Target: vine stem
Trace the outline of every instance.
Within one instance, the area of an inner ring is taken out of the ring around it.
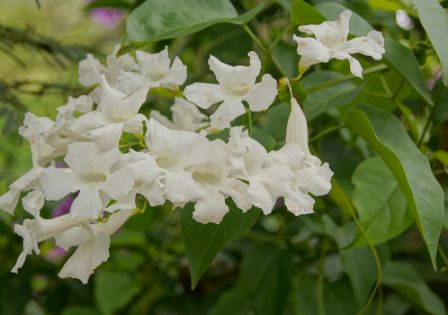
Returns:
[[[277,69],[282,75],[282,76],[287,77],[287,76],[283,70],[278,62],[272,54],[271,50],[262,43],[255,33],[251,30],[247,24],[243,24],[243,29],[246,33],[253,41],[263,52],[266,55],[271,59],[274,65]]]
[[[315,85],[307,90],[308,93],[310,93],[336,85],[342,83],[353,80],[359,78],[353,75],[347,75],[342,77],[335,79],[323,82],[323,83]],[[364,77],[387,70],[389,68],[384,64],[379,64],[366,69],[363,74],[364,74]]]
[[[332,181],[334,189],[338,192],[339,196],[340,195],[345,206],[348,211],[353,218],[361,233],[365,238],[371,251],[374,258],[377,270],[377,278],[376,283],[372,291],[366,304],[357,314],[363,314],[367,311],[371,304],[374,298],[377,291],[381,289],[382,269],[380,260],[377,252],[365,229],[357,217],[355,211],[354,207],[348,199],[345,193],[335,178],[334,177]]]
[[[344,125],[337,125],[328,128],[322,131],[310,139],[309,142],[311,143],[326,135],[338,130],[344,127]]]

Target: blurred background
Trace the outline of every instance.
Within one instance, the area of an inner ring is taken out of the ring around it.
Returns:
[[[322,198],[316,205],[316,215],[298,219],[283,211],[261,219],[248,236],[231,243],[220,253],[195,290],[191,292],[189,272],[178,224],[178,213],[166,207],[153,208],[129,220],[122,231],[112,238],[110,260],[99,267],[86,286],[74,279],[58,279],[57,274],[68,256],[50,242],[40,243],[41,256],[30,255],[18,275],[9,272],[22,248],[21,239],[12,232],[14,221],[21,222],[25,215],[21,208],[13,218],[0,210],[0,315],[41,315],[52,314],[75,315],[144,314],[206,314],[225,292],[236,285],[244,256],[254,243],[270,244],[262,253],[279,250],[274,244],[287,244],[297,256],[289,261],[309,264],[313,270],[312,276],[303,273],[296,282],[296,274],[289,274],[291,269],[283,268],[283,256],[273,267],[276,271],[269,275],[269,283],[276,283],[275,295],[256,296],[262,308],[264,301],[273,300],[288,304],[283,314],[316,314],[315,275],[325,274],[333,306],[326,314],[355,314],[352,307],[353,296],[335,244],[331,237],[346,230],[354,231],[355,226],[346,213],[342,213],[337,200]],[[30,149],[16,132],[26,111],[55,118],[57,107],[64,104],[69,96],[81,95],[88,92],[78,84],[77,64],[90,52],[103,61],[117,43],[123,42],[127,12],[143,1],[33,0],[0,0],[0,194],[6,192],[11,183],[31,167]],[[144,48],[156,52],[169,44],[171,56],[180,54],[189,71],[189,82],[201,77],[201,81],[213,80],[206,65],[210,52],[228,63],[247,63],[246,53],[253,48],[247,35],[237,26],[228,24],[215,26],[188,37],[160,42]],[[339,1],[360,13],[378,29],[385,30],[413,50],[423,68],[428,84],[441,86],[436,62],[421,39],[422,28],[408,24],[414,21],[407,15],[397,18],[396,10],[402,7],[401,1],[374,0]],[[289,39],[293,31],[287,13],[291,0],[268,1],[271,6],[258,18],[264,22],[253,25],[262,40],[280,39],[273,53],[281,62],[280,67],[291,77],[297,75],[297,56],[294,43]],[[434,273],[416,228],[412,228],[386,245],[377,246],[382,260],[392,257],[415,262],[431,289],[446,303],[448,299],[448,273]],[[343,128],[340,133],[316,144],[321,157],[332,165],[343,186],[351,188],[351,177],[356,165],[365,157],[366,143],[355,143]],[[271,149],[283,140],[288,104],[282,103],[273,110],[271,116],[257,116],[260,126],[271,134],[265,142]],[[414,302],[426,305],[415,310],[411,301],[428,293],[426,285],[422,292],[406,298],[385,289],[388,314],[406,314],[429,313],[431,299]],[[353,96],[341,95],[335,90],[313,97],[317,103],[323,97],[341,107],[374,97],[380,83],[373,78]],[[172,96],[163,94],[150,97],[146,109],[154,108],[168,114]],[[48,217],[60,215],[69,209],[71,199],[58,203],[47,203],[43,212]],[[415,112],[423,112],[411,88],[405,84],[401,93]],[[358,267],[369,273],[374,267],[368,250],[364,248],[355,255],[366,263]],[[238,11],[242,12],[261,1],[232,1]],[[310,133],[315,134],[331,121],[326,117],[318,119]],[[384,75],[392,88],[397,86],[396,74],[392,72]],[[348,73],[347,64],[334,62],[331,69]],[[277,78],[281,77],[274,66],[264,61],[264,67]],[[308,87],[321,81],[320,76],[312,76],[303,84]],[[353,92],[355,85],[346,81],[343,88]],[[313,305],[297,312],[296,303]],[[335,229],[324,233],[321,227],[328,224]],[[292,297],[289,290],[299,290],[303,294]],[[227,303],[232,304],[232,296],[226,295]],[[258,266],[256,260],[252,265],[256,274]],[[339,229],[332,220],[345,225]],[[382,107],[395,106],[383,101]],[[258,284],[263,295],[263,280]],[[320,262],[325,251],[327,259]],[[242,315],[248,314],[241,305]]]

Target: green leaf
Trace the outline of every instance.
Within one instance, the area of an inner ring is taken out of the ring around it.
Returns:
[[[260,143],[269,151],[275,148],[276,142],[274,138],[264,129],[253,127],[251,136]]]
[[[269,243],[263,243],[257,245],[246,254],[241,265],[241,274],[237,286],[223,295],[218,301],[209,314],[215,315],[222,314],[258,314],[263,315],[278,314],[282,314],[287,299],[290,281],[290,256],[284,249]]]
[[[258,218],[260,212],[256,209],[252,209],[245,213],[233,206],[230,206],[230,210],[223,220],[220,224],[201,224],[192,219],[193,205],[190,204],[180,211],[181,232],[189,265],[191,276],[192,288],[195,288],[200,278],[212,262],[219,251],[228,243],[248,232]]]
[[[285,304],[289,287],[290,277],[289,273],[290,269],[289,260],[289,256],[285,250],[272,244],[264,243],[256,246],[246,254],[241,266],[241,274],[239,284],[251,306],[254,314],[282,314]]]
[[[437,295],[432,292],[418,272],[407,262],[391,262],[386,265],[383,274],[383,284],[392,288],[412,303],[418,306],[427,313],[433,315],[443,315],[447,313],[443,303]]]
[[[233,289],[228,291],[221,295],[218,301],[213,307],[209,313],[208,311],[208,315],[230,315],[228,314],[237,315],[244,315],[251,314],[251,310],[250,306],[249,301],[245,298],[244,293],[238,286]]]
[[[358,95],[359,89],[352,81],[346,81],[332,86],[325,89],[322,89],[309,93],[303,103],[304,112],[308,120],[312,120],[321,114],[329,111],[334,112],[339,107],[351,103],[356,96]],[[311,89],[317,85],[323,84],[327,81],[331,81],[343,77],[343,75],[339,73],[328,71],[320,71],[316,72],[313,72],[303,78],[302,83],[305,89]]]
[[[444,197],[442,188],[433,175],[428,160],[413,143],[403,126],[397,118],[391,114],[366,105],[360,105],[348,114],[346,121],[348,127],[368,141],[379,155],[383,158],[394,176],[406,198],[408,205],[412,209],[415,220],[428,249],[434,268],[436,268],[436,260],[437,246],[443,224],[444,208]]]
[[[387,64],[392,68],[402,75],[403,79],[407,80],[418,94],[429,104],[433,104],[431,96],[427,90],[426,83],[416,58],[409,49],[392,39],[385,37],[385,53],[384,58]]]
[[[353,194],[353,202],[357,210],[360,220],[373,244],[380,244],[389,240],[402,233],[405,229],[409,227],[413,219],[412,212],[408,209],[406,199],[392,173],[381,158],[376,157],[364,161],[357,167],[353,175],[353,183],[355,187]],[[358,233],[352,245],[355,247],[368,245],[367,241],[361,233]]]
[[[290,17],[291,23],[298,25],[315,24],[319,24],[325,21],[325,17],[316,10],[309,4],[302,0],[294,0],[291,7],[290,13]]]
[[[69,306],[63,309],[62,315],[99,315],[101,314],[97,311],[93,309],[83,306]]]
[[[95,295],[97,303],[103,314],[107,315],[110,314],[129,303],[134,296],[140,291],[140,284],[128,274],[126,273],[115,271],[110,271],[103,269],[98,272],[96,276],[95,291]]]
[[[341,250],[341,261],[345,271],[349,277],[353,290],[357,304],[360,308],[364,305],[375,283],[377,271],[374,259],[370,250],[366,248],[360,248],[362,249]]]
[[[326,314],[337,315],[355,314],[354,310],[357,308],[354,298],[353,292],[350,283],[346,277],[342,278],[330,283],[322,283],[321,300],[318,295],[318,281],[317,276],[309,274],[305,272],[301,272],[295,282],[295,296],[297,308],[297,314],[304,315]]]
[[[403,79],[409,82],[415,90],[428,104],[432,105],[433,103],[430,95],[426,88],[426,83],[417,60],[413,54],[412,51],[390,38],[386,37],[385,40],[385,50],[384,59],[387,65],[402,75]],[[364,36],[370,31],[374,30],[372,26],[360,16],[353,12],[350,22],[350,34],[357,36]],[[338,3],[326,2],[315,7],[329,20],[336,20],[341,12],[348,9]]]
[[[438,0],[411,0],[417,11],[421,22],[438,56],[442,66],[443,79],[445,86],[448,86],[448,45],[447,47],[448,39],[448,16],[445,8],[440,4]]]
[[[140,42],[139,45],[164,39],[175,38],[185,36],[199,31],[212,25],[220,23],[228,23],[241,25],[245,24],[255,17],[263,8],[263,5],[258,6],[242,15],[239,16],[236,10],[229,0],[216,0],[212,1],[204,0],[189,1],[181,0],[147,0],[134,10],[130,14],[127,21],[126,42]]]
[[[289,102],[283,102],[279,104],[271,107],[267,113],[260,119],[260,123],[263,129],[267,131],[277,142],[281,142],[285,140],[287,122],[289,117],[290,107]]]

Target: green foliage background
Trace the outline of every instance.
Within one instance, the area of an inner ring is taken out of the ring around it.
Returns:
[[[261,216],[256,208],[245,214],[233,207],[221,225],[201,225],[191,219],[191,204],[181,210],[168,207],[147,208],[143,214],[134,217],[112,238],[110,259],[97,270],[86,287],[76,280],[61,280],[56,276],[65,258],[54,255],[53,243],[42,243],[42,256],[30,256],[18,276],[9,272],[21,250],[21,240],[13,232],[13,223],[26,215],[20,208],[15,219],[0,211],[0,315],[27,314],[102,315],[115,314],[286,314],[445,314],[448,303],[448,216],[445,209],[448,163],[448,88],[442,83],[447,81],[448,29],[447,0],[342,0],[338,1],[266,0],[134,0],[60,1],[0,0],[0,193],[5,192],[9,184],[28,169],[31,163],[27,146],[16,133],[25,110],[55,118],[57,106],[64,104],[68,95],[87,93],[77,82],[77,64],[88,51],[103,59],[117,42],[123,43],[122,51],[131,52],[138,48],[156,52],[169,44],[171,56],[179,55],[188,68],[189,82],[214,80],[206,64],[210,53],[230,64],[244,64],[248,51],[255,49],[262,58],[264,72],[272,73],[277,80],[290,77],[295,95],[301,104],[309,121],[311,148],[324,161],[328,161],[335,173],[331,195],[317,200],[314,215],[294,217],[280,205],[271,216]],[[364,35],[372,29],[381,30],[385,36],[386,53],[381,63],[359,56],[364,68],[364,80],[353,78],[346,62],[335,61],[313,67],[298,80],[296,47],[291,38],[298,26],[336,18],[345,7],[353,10],[350,36]],[[289,107],[287,86],[280,84],[280,94],[269,112],[254,115],[253,136],[270,151],[283,145]],[[121,24],[113,28],[95,23],[90,16],[90,10],[106,6],[117,8],[125,15]],[[173,95],[161,90],[150,96],[143,110],[157,109],[167,114]],[[407,11],[416,26],[409,31],[399,28],[394,20],[397,8]],[[56,204],[51,202],[44,210],[49,217]],[[153,23],[161,15],[165,24]]]

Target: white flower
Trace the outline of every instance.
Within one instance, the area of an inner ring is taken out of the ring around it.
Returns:
[[[222,129],[230,127],[230,122],[239,116],[245,113],[243,101],[247,102],[251,111],[262,111],[267,109],[272,103],[277,93],[277,82],[271,75],[267,74],[263,75],[261,83],[256,83],[256,79],[260,73],[261,65],[259,58],[255,52],[249,52],[250,66],[237,66],[233,67],[223,63],[212,55],[209,59],[209,67],[214,73],[219,84],[199,83],[195,83],[186,87],[184,93],[187,99],[191,101],[201,108],[206,109],[215,104],[221,103],[218,108],[211,117],[211,126],[215,128]]]
[[[114,166],[119,162],[120,154],[117,148],[107,149],[102,149],[94,143],[85,142],[83,143],[73,143],[68,146],[67,153],[65,161],[69,168],[65,169],[51,167],[47,168],[43,171],[41,181],[43,190],[47,200],[59,200],[68,194],[78,191],[80,192],[73,202],[70,212],[71,216],[79,216],[87,218],[97,218],[105,208],[110,199],[119,200],[124,197],[131,191],[134,181],[132,174],[127,168],[121,168],[115,169]]]
[[[115,209],[135,209],[135,202],[136,194],[140,194],[147,199],[148,203],[152,206],[162,205],[165,201],[164,190],[165,186],[163,177],[164,171],[157,164],[154,157],[146,152],[138,152],[131,150],[126,154],[122,156],[127,168],[132,172],[134,180],[134,185],[132,189],[122,201],[123,202],[118,202],[108,207],[108,211],[112,211]]]
[[[207,115],[201,113],[195,105],[188,101],[176,96],[174,104],[170,108],[172,115],[172,122],[167,117],[163,116],[160,112],[156,110],[151,110],[150,117],[156,120],[165,126],[171,129],[182,130],[194,131],[203,127],[207,125],[207,123],[203,121],[207,119]]]
[[[123,131],[138,134],[142,134],[142,121],[146,120],[145,116],[139,113],[140,108],[146,99],[147,89],[143,88],[130,95],[129,96],[110,86],[104,75],[101,81],[101,97],[96,111],[93,111],[81,116],[72,123],[70,127],[71,131],[81,136],[84,136],[87,141],[94,141],[104,148],[117,147]]]
[[[50,219],[42,219],[39,214],[35,212],[35,219],[27,219],[20,225],[16,224],[14,228],[15,233],[23,238],[23,249],[11,271],[17,273],[19,268],[23,266],[27,255],[30,255],[33,251],[37,254],[41,253],[37,244],[43,241],[50,239],[63,232],[77,225],[85,220],[81,218],[72,218],[69,214]]]
[[[196,221],[204,224],[209,223],[219,224],[222,220],[224,216],[228,213],[229,209],[225,201],[227,197],[231,197],[239,209],[246,211],[251,207],[251,203],[247,195],[248,185],[241,181],[235,178],[229,177],[231,170],[231,164],[228,156],[225,151],[226,144],[220,140],[216,140],[210,143],[211,149],[211,154],[209,160],[205,163],[199,165],[192,168],[192,175],[193,179],[199,186],[201,190],[201,196],[197,200],[194,207],[193,217]]]
[[[102,75],[105,75],[108,81],[114,86],[121,71],[131,71],[137,69],[137,65],[133,58],[127,54],[118,57],[117,54],[121,46],[116,44],[111,55],[107,56],[106,61],[106,66],[102,65],[93,55],[87,54],[86,58],[79,63],[79,80],[82,85],[88,87],[100,83]]]
[[[277,199],[282,196],[292,176],[291,170],[286,166],[278,163],[274,163],[262,145],[248,136],[247,132],[242,132],[242,127],[233,127],[230,131],[230,138],[228,146],[232,156],[231,161],[233,167],[232,176],[239,179],[249,182],[247,190],[247,197],[251,204],[261,209],[264,214],[269,214],[274,207]]]
[[[291,102],[291,111],[288,121],[285,144],[280,150],[268,153],[275,162],[286,165],[291,169],[293,176],[285,192],[285,204],[288,210],[296,215],[302,214],[311,213],[313,209],[314,201],[307,193],[319,196],[327,194],[331,188],[331,178],[333,174],[329,167],[328,163],[322,164],[318,158],[310,153],[308,145],[308,130],[305,116],[296,100],[292,97]]]
[[[143,87],[150,88],[162,87],[173,88],[183,84],[187,77],[187,68],[178,57],[175,57],[172,64],[168,54],[168,49],[166,46],[165,49],[158,53],[153,54],[141,51],[136,51],[136,57],[138,65],[138,69],[128,70],[129,71],[123,70],[118,77],[117,86],[118,89],[126,93],[130,94]]]
[[[55,236],[56,245],[66,250],[74,246],[78,247],[71,257],[67,261],[59,273],[59,277],[64,278],[70,277],[78,279],[86,285],[90,276],[101,263],[107,261],[109,257],[110,236],[114,233],[126,222],[130,215],[131,210],[123,210],[115,213],[108,217],[106,222],[101,222],[92,224],[86,223],[71,228]]]
[[[0,208],[11,214],[13,214],[19,200],[21,192],[25,192],[27,191],[34,190],[41,191],[40,183],[40,179],[42,168],[32,168],[32,169],[19,178],[9,186],[9,191],[4,194],[0,197]]]
[[[33,167],[45,166],[51,159],[54,149],[51,145],[48,144],[48,135],[54,126],[55,124],[53,121],[46,117],[39,117],[33,114],[34,113],[26,112],[23,126],[19,127],[19,134],[25,139],[29,142],[32,155]]]
[[[347,39],[349,32],[349,23],[352,12],[348,10],[341,12],[338,21],[327,21],[317,25],[308,25],[300,26],[299,30],[304,33],[315,36],[315,38],[305,38],[293,36],[298,45],[297,51],[301,58],[299,65],[302,74],[312,65],[323,62],[326,63],[331,59],[348,60],[350,64],[350,69],[354,76],[362,77],[362,68],[360,64],[351,54],[359,53],[371,57],[376,60],[380,60],[385,52],[384,47],[384,40],[381,32],[375,31],[370,31],[367,35],[348,40]]]
[[[153,156],[158,167],[163,170],[163,177],[159,179],[164,189],[164,196],[176,206],[180,206],[201,196],[200,189],[193,179],[190,169],[191,167],[205,163],[209,160],[210,150],[209,142],[204,135],[189,131],[173,130],[169,129],[152,119],[149,119],[147,134],[145,138],[149,153]]]

